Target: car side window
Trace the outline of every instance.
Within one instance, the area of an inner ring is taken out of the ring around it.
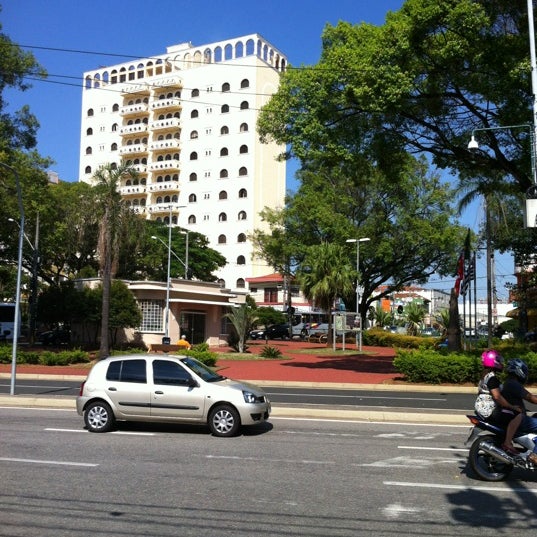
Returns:
[[[121,360],[110,363],[107,372],[106,379],[110,381],[128,382],[135,383],[147,383],[146,366],[146,361],[142,359],[137,359],[133,360]]]
[[[153,374],[154,384],[169,385],[187,385],[191,378],[189,374],[185,369],[175,362],[164,360],[153,360]]]

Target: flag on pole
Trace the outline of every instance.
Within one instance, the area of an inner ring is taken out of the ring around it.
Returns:
[[[475,280],[476,276],[476,257],[474,253],[466,268],[466,269],[462,283],[461,293],[464,297],[466,293],[471,282]]]
[[[454,289],[457,296],[459,297],[461,284],[464,278],[464,252],[461,252],[457,263],[456,278]]]

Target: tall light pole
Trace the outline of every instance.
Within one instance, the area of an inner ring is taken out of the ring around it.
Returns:
[[[181,234],[185,235],[186,244],[185,249],[185,262],[183,263],[185,270],[185,280],[189,279],[188,271],[189,267],[189,232],[188,230],[184,230],[180,232]]]
[[[0,161],[0,165],[13,173],[16,181],[16,188],[20,215],[18,253],[17,278],[16,288],[15,307],[14,332],[13,338],[11,376],[10,389],[10,395],[15,395],[16,377],[16,364],[18,343],[20,310],[20,295],[21,283],[22,261],[24,230],[24,222],[25,218],[22,197],[22,192],[18,172],[12,167]]]
[[[366,242],[372,240],[368,237],[363,237],[365,238],[349,239],[346,240],[347,243],[356,243],[356,269],[357,273],[356,288],[356,311],[359,318],[360,323],[359,328],[359,337],[358,348],[361,352],[362,348],[362,325],[360,311],[360,303],[362,288],[360,284],[361,283],[360,270],[360,242]]]

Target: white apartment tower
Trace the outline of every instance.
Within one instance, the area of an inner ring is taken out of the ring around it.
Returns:
[[[82,108],[79,180],[89,182],[99,166],[105,163],[129,163],[139,172],[140,180],[124,180],[120,192],[131,208],[146,219],[160,220],[207,236],[210,246],[225,256],[228,264],[217,273],[221,285],[233,289],[245,289],[247,278],[259,276],[272,271],[262,260],[253,257],[253,249],[248,237],[253,230],[265,227],[258,214],[266,206],[274,208],[283,206],[285,193],[285,163],[275,160],[283,147],[273,144],[261,144],[256,133],[256,123],[260,109],[278,89],[280,74],[287,66],[287,59],[260,35],[254,34],[197,47],[188,43],[168,47],[166,54],[127,62],[84,73]]]

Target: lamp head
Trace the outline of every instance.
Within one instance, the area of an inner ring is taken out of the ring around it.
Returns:
[[[470,141],[468,144],[468,149],[471,150],[475,150],[479,149],[479,145],[473,134]]]

